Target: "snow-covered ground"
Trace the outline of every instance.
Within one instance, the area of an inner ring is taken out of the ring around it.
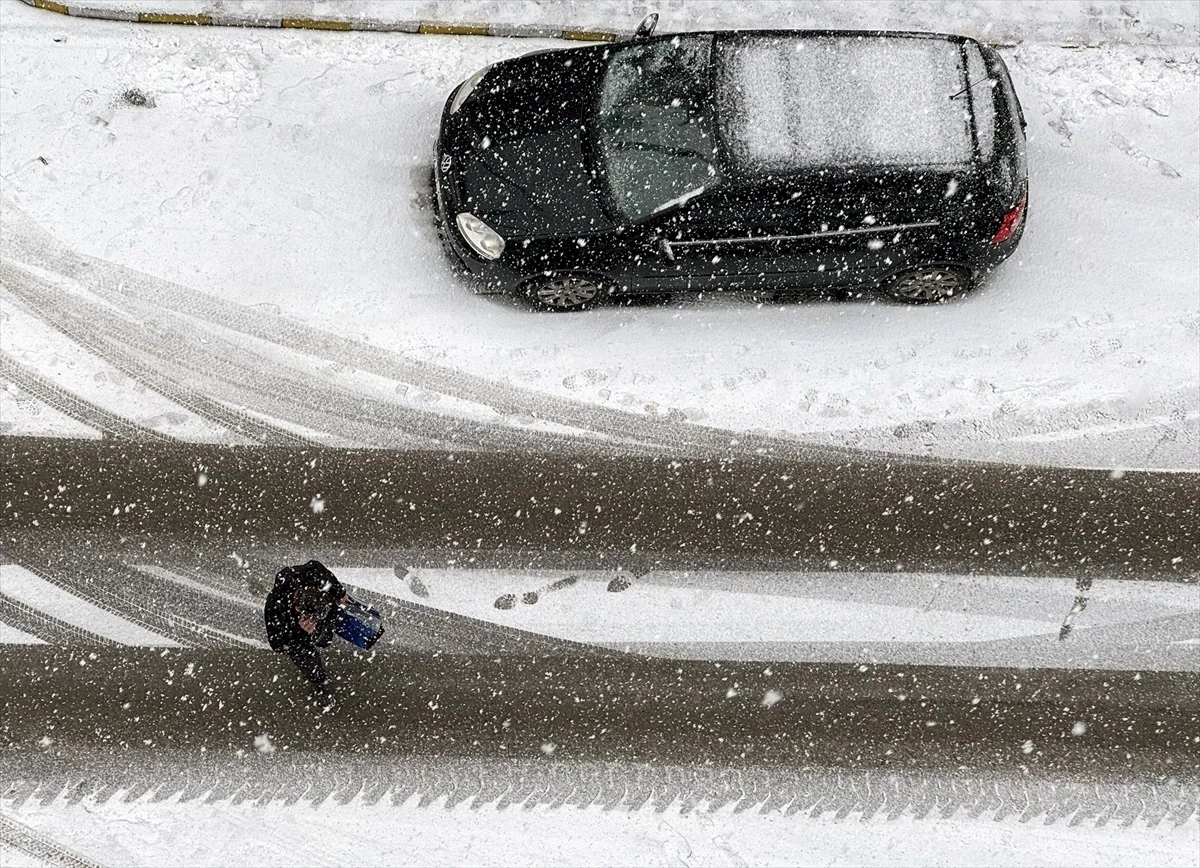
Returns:
[[[871,24],[977,31],[1029,31],[1006,55],[1030,121],[1031,213],[1022,248],[979,292],[952,305],[927,310],[879,302],[760,302],[742,297],[685,299],[564,316],[539,315],[496,298],[474,296],[453,276],[438,247],[428,204],[427,174],[440,105],[453,85],[485,62],[554,44],[543,40],[167,27],[68,19],[11,2],[0,3],[0,174],[3,197],[34,225],[6,216],[4,256],[20,264],[30,260],[21,240],[45,230],[64,247],[422,361],[512,387],[644,416],[890,451],[1075,465],[1195,469],[1200,442],[1200,95],[1195,4],[903,4],[871,4]],[[63,347],[6,295],[0,299],[4,353],[59,385],[139,424],[186,439],[221,438],[220,432],[74,347]],[[668,4],[662,10],[671,26],[849,24],[839,6]],[[452,20],[573,21],[596,4],[403,4],[404,14]],[[87,436],[88,430],[10,385],[0,395],[4,432]],[[393,4],[291,4],[292,14],[381,13]],[[641,3],[608,3],[605,17],[623,26],[644,11]],[[449,396],[418,388],[416,396],[436,412],[459,413]],[[121,99],[132,88],[150,98],[144,107]],[[1054,45],[1070,40],[1100,43],[1086,50]],[[224,9],[262,9],[265,3],[223,4]],[[415,400],[401,384],[392,400]]]
[[[326,802],[317,810],[305,803],[295,805],[169,800],[157,803],[146,795],[130,803],[116,797],[100,805],[89,799],[70,805],[64,797],[44,805],[30,804],[14,815],[24,824],[98,863],[132,866],[345,865],[351,853],[357,865],[661,865],[666,866],[995,865],[1194,866],[1200,842],[1200,822],[1118,825],[1018,823],[1015,816],[999,823],[988,816],[915,819],[910,812],[895,819],[794,815],[770,812],[698,809],[683,816],[678,802],[659,812],[649,805],[633,810],[593,805],[583,809],[546,807],[498,809],[494,804],[419,807],[415,795],[398,805]],[[42,865],[0,848],[0,860],[5,866]]]

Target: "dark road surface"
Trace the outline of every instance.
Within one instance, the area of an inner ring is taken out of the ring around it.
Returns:
[[[293,543],[298,550],[398,548],[634,552],[649,565],[661,557],[724,566],[747,563],[791,569],[930,570],[971,574],[1098,576],[1193,581],[1200,572],[1200,524],[1197,475],[1181,473],[1127,473],[971,464],[890,463],[865,457],[860,463],[739,458],[678,461],[660,458],[229,447],[114,441],[58,441],[0,437],[4,474],[0,481],[3,545],[63,551],[65,558],[102,538],[153,550],[171,545],[228,551]]]
[[[48,735],[57,748],[236,750],[251,748],[254,735],[270,732],[277,748],[387,755],[534,756],[550,741],[563,759],[781,764],[818,762],[866,768],[946,767],[999,768],[1019,764],[1045,769],[1143,772],[1193,776],[1200,758],[1200,676],[1189,673],[1133,673],[815,664],[771,664],[659,660],[632,655],[526,655],[331,654],[331,670],[339,679],[332,709],[310,707],[308,689],[284,657],[256,651],[124,648],[68,649],[21,646],[6,649],[0,688],[8,699],[0,728],[11,751],[35,750]]]

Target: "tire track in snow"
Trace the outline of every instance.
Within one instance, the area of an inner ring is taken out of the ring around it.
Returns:
[[[204,383],[230,403],[254,408],[266,415],[375,448],[408,448],[509,449],[528,445],[528,434],[510,426],[406,407],[329,385],[318,377],[290,369],[281,375],[279,363],[211,332],[202,337],[195,334],[196,328],[158,306],[123,297],[131,320],[64,290],[11,263],[4,263],[0,272],[11,280],[10,290],[66,335],[116,363],[133,350],[145,358],[132,364],[140,370],[142,381],[166,375],[173,383]],[[600,444],[593,440],[561,434],[541,433],[541,442],[578,451],[596,450]]]
[[[170,379],[93,333],[93,326],[67,314],[39,297],[34,287],[32,275],[14,268],[10,263],[0,261],[0,285],[32,312],[63,334],[137,382],[192,412],[251,441],[267,445],[315,445],[314,442],[288,431],[265,423],[242,411],[230,409],[193,389]]]
[[[19,553],[13,562],[76,596],[184,646],[266,649],[261,599],[210,588],[179,575],[175,566],[130,565],[107,558],[82,558],[52,566]],[[494,623],[373,593],[347,583],[347,588],[358,598],[372,601],[381,612],[388,630],[379,645],[408,648],[421,653],[474,654],[568,654],[605,657],[627,656],[624,652]],[[0,596],[0,620],[59,647],[84,647],[95,644],[120,644],[59,620],[24,603]]]
[[[1133,779],[1093,779],[1080,775],[1041,777],[1007,773],[922,769],[896,771],[826,767],[786,768],[542,761],[522,759],[499,761],[417,757],[388,765],[341,756],[322,757],[322,774],[314,781],[311,757],[252,760],[235,765],[176,758],[139,757],[114,764],[95,758],[93,771],[79,771],[67,757],[24,755],[0,783],[0,800],[16,811],[32,800],[105,803],[118,796],[124,801],[204,801],[306,803],[316,809],[349,803],[402,805],[416,799],[417,807],[438,813],[465,804],[471,809],[600,808],[604,811],[682,815],[743,812],[860,821],[932,820],[965,817],[1020,824],[1104,827],[1108,825],[1182,826],[1200,816],[1200,787],[1193,781],[1152,782]]]
[[[81,558],[70,570],[70,581],[76,588],[87,587],[108,599],[115,614],[128,620],[142,620],[153,630],[184,645],[193,647],[264,648],[261,612],[253,618],[254,613],[193,589],[112,560],[90,561]],[[59,571],[59,575],[68,575],[67,571]]]
[[[7,597],[0,593],[0,620],[51,645],[63,647],[86,647],[92,645],[118,645],[115,641],[59,619],[32,606]]]
[[[359,599],[371,602],[383,615],[387,630],[380,641],[380,647],[390,646],[407,647],[423,652],[458,653],[548,654],[567,653],[611,657],[627,655],[623,652],[597,645],[564,639],[515,627],[502,625],[390,596],[356,586],[350,581],[343,581],[347,588]],[[220,587],[210,578],[206,593],[233,599],[235,604],[253,611],[256,625],[260,623],[265,595],[259,597],[239,589],[231,593],[224,582]],[[153,566],[140,566],[135,568],[156,573],[165,572],[177,581],[187,571],[185,567],[161,562]],[[279,558],[280,563],[301,560],[301,555]],[[336,558],[327,558],[328,562],[336,564]]]
[[[179,621],[186,626],[195,625],[193,629],[203,637],[212,639],[213,646],[266,648],[261,605],[224,594],[161,569],[141,567],[114,561],[105,561],[104,578],[111,579],[141,592],[157,606],[165,617]]]
[[[179,442],[176,438],[142,426],[68,391],[32,369],[18,362],[8,354],[0,350],[0,379],[6,380],[56,410],[79,422],[108,436],[138,440],[160,440]]]
[[[10,227],[8,255],[73,279],[118,305],[133,299],[214,323],[303,353],[496,409],[501,414],[528,416],[669,450],[679,457],[730,455],[894,461],[901,456],[834,446],[814,445],[790,439],[725,431],[700,425],[671,422],[523,389],[421,361],[228,301],[97,258],[76,253],[42,230],[7,199],[0,199],[0,206]],[[904,462],[933,463],[919,457],[903,457]],[[23,229],[23,235],[12,234],[11,226]]]
[[[83,857],[48,837],[43,835],[7,816],[0,814],[0,841],[36,859],[41,860],[52,866],[63,866],[63,868],[100,868],[99,864]]]
[[[510,451],[528,446],[529,433],[513,426],[434,410],[409,407],[327,384],[323,379],[289,368],[284,375],[270,372],[279,365],[235,343],[210,334],[204,346],[178,362],[189,368],[194,376],[211,376],[218,362],[235,361],[235,367],[218,374],[226,385],[237,387],[250,383],[261,396],[286,396],[286,401],[276,403],[271,412],[280,418],[291,413],[292,421],[313,426],[314,418],[323,420],[322,429],[343,436],[352,435],[368,445],[386,448],[445,448]],[[602,442],[584,436],[551,432],[537,432],[541,443],[562,451],[608,451],[622,453],[649,451],[641,446]],[[141,308],[141,315],[158,319],[159,345],[186,346],[187,334],[196,329],[175,314],[173,327],[163,326],[161,320],[173,316],[137,300],[124,299]],[[151,354],[162,355],[155,345],[143,343],[140,349]],[[124,339],[136,340],[136,333]]]
[[[124,621],[185,647],[245,647],[250,642],[236,642],[227,634],[215,630],[200,622],[173,614],[164,604],[152,596],[136,595],[147,590],[144,584],[119,585],[119,581],[130,577],[118,573],[111,563],[91,565],[84,559],[67,568],[54,567],[18,553],[11,561],[35,576],[88,603]]]

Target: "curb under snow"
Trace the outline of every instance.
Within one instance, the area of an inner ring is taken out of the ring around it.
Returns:
[[[195,13],[142,12],[64,3],[55,0],[21,0],[32,7],[75,17],[148,24],[167,24],[346,31],[394,32],[445,35],[474,35],[498,37],[553,38],[592,42],[612,42],[621,35],[615,31],[533,24],[517,25],[510,24],[452,23],[437,21],[386,21],[368,18],[343,19],[306,17],[267,17],[230,14]]]

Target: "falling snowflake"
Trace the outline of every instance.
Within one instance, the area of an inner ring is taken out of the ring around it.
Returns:
[[[256,736],[254,740],[254,747],[261,755],[269,755],[275,752],[276,749],[269,735],[265,733]]]
[[[769,708],[773,706],[783,698],[783,694],[777,690],[769,689],[764,695],[762,702],[762,705]]]

